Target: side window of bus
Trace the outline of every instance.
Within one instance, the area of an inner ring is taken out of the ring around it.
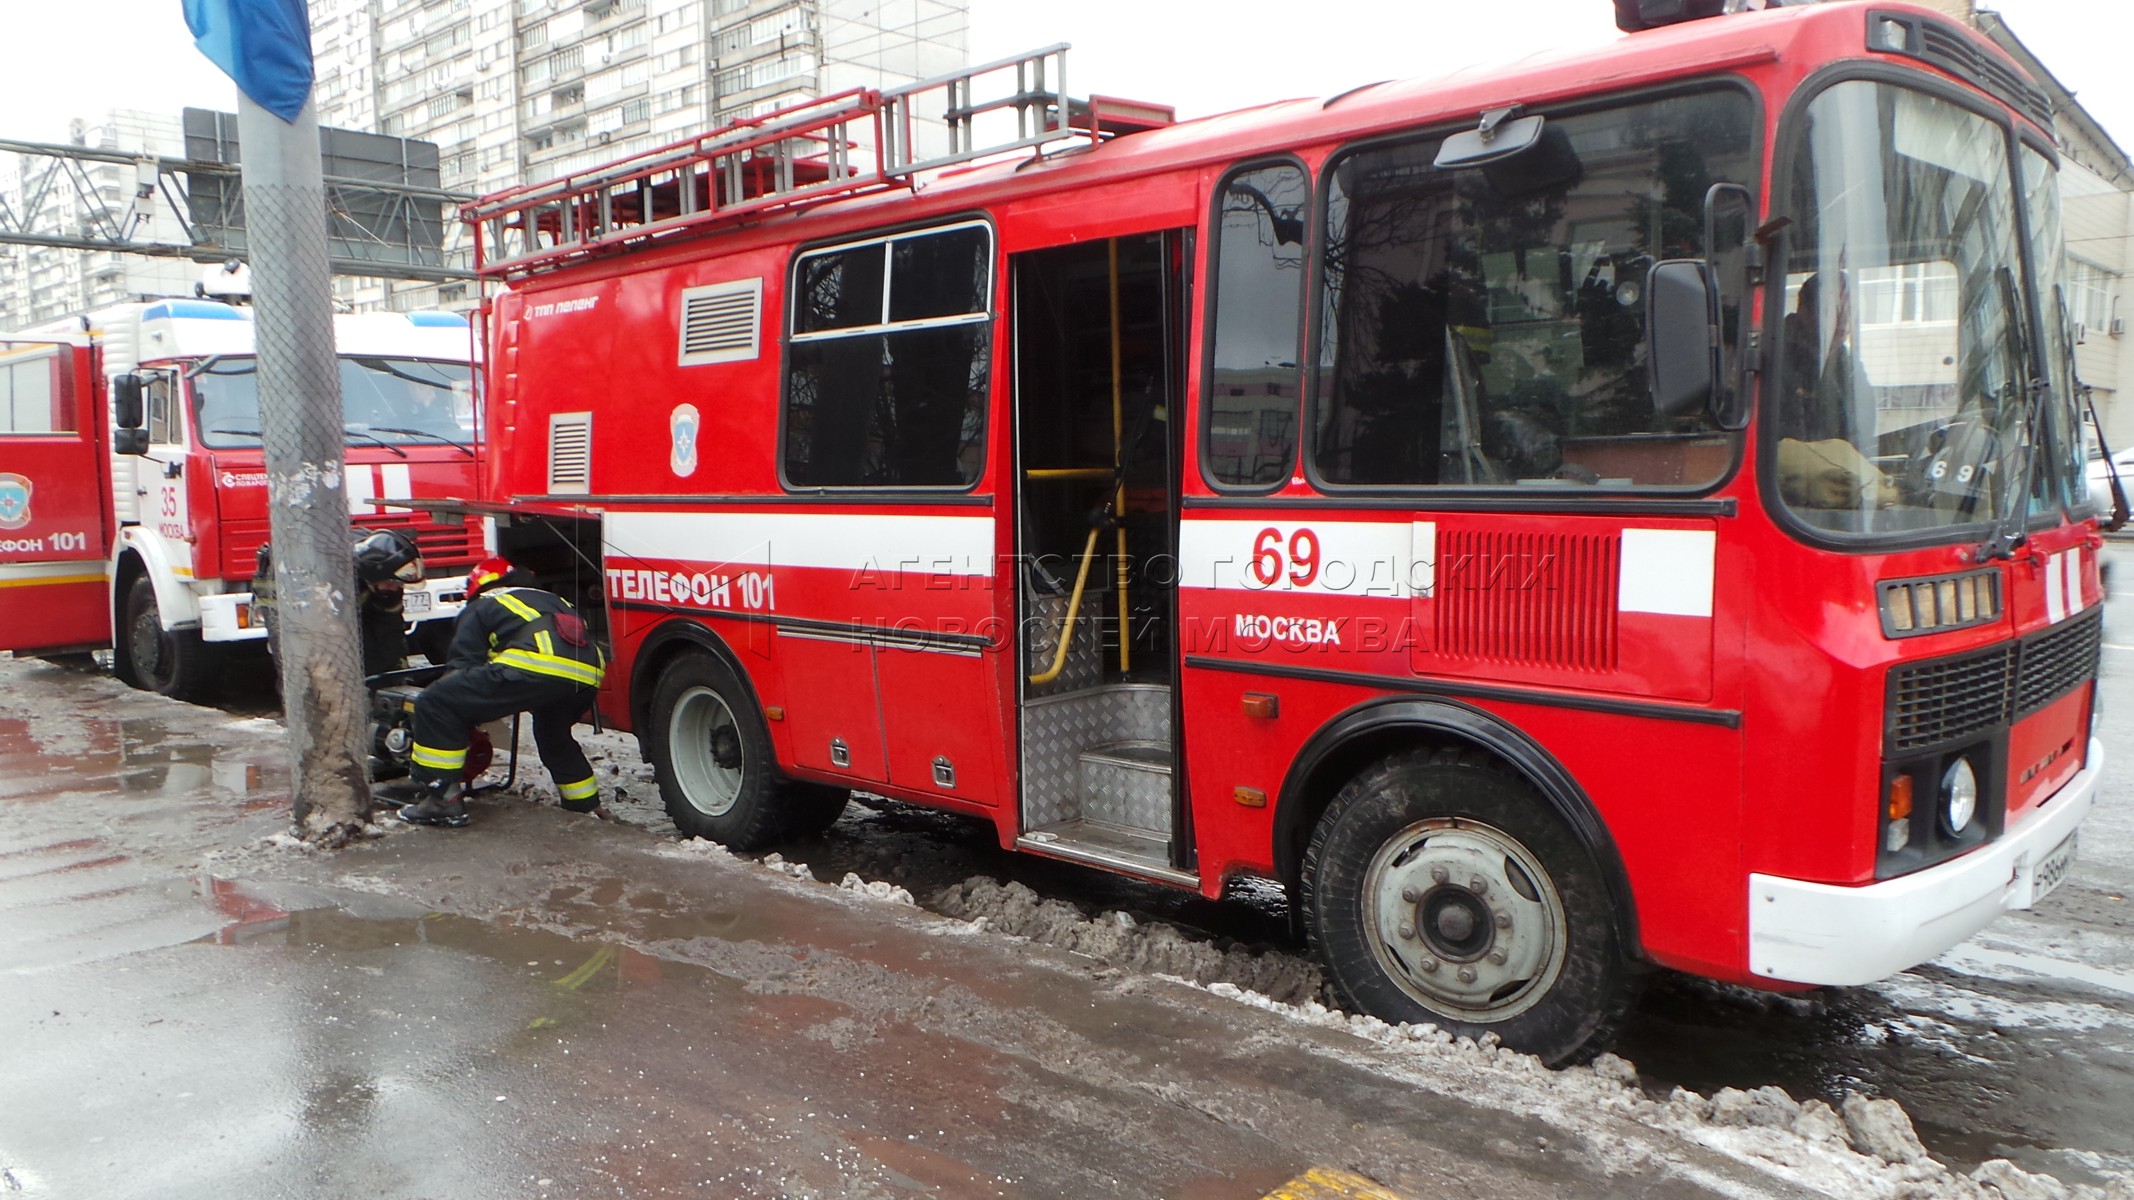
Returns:
[[[1710,185],[1756,178],[1756,108],[1747,94],[1728,87],[1549,117],[1541,144],[1506,162],[1455,169],[1435,167],[1440,137],[1364,146],[1336,158],[1329,171],[1312,461],[1320,478],[1330,484],[1483,487],[1694,487],[1712,484],[1732,466],[1735,440],[1699,413],[1673,419],[1654,412],[1646,374],[1643,288],[1655,261],[1703,255],[1703,200]]]
[[[59,384],[60,358],[56,352],[30,352],[19,357],[0,356],[0,435],[30,435],[75,432],[72,406]]]
[[[145,392],[147,426],[150,444],[173,444],[181,440],[182,433],[172,400],[173,392],[170,376],[159,373],[149,377]]]
[[[1206,468],[1216,482],[1236,486],[1267,486],[1285,481],[1293,470],[1300,377],[1305,218],[1310,185],[1301,166],[1285,163],[1250,168],[1232,176],[1219,193],[1214,261],[1215,291],[1207,418]]]
[[[890,236],[802,254],[795,262],[792,287],[793,309],[785,395],[783,464],[789,487],[970,487],[983,469],[993,255],[990,227],[970,224]]]

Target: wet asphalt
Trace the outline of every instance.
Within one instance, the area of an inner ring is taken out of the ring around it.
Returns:
[[[599,822],[512,797],[484,797],[469,830],[406,829],[333,855],[274,843],[288,812],[284,740],[273,722],[167,702],[78,667],[0,660],[0,1139],[0,1194],[92,1198],[758,1196],[1259,1197],[1316,1164],[1357,1170],[1408,1196],[1782,1196],[1793,1190],[1708,1151],[1604,1114],[1561,1115],[1402,1083],[1371,1044],[1169,981],[997,936],[916,909],[777,874],[628,824]]]

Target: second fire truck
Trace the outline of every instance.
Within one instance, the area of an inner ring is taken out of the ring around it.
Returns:
[[[171,299],[114,306],[85,318],[0,339],[0,649],[46,654],[109,648],[119,677],[136,686],[187,699],[212,691],[225,652],[264,641],[267,630],[251,602],[257,550],[268,537],[268,484],[261,438],[252,309],[215,300]],[[462,574],[485,549],[481,522],[448,518],[442,523],[380,501],[463,494],[473,486],[476,428],[470,381],[470,332],[466,318],[450,313],[380,313],[335,317],[348,461],[341,485],[354,527],[400,527],[415,535],[431,578],[406,590],[416,644],[443,645],[463,595]]]

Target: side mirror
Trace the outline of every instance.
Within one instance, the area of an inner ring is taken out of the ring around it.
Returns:
[[[1706,408],[1717,389],[1721,374],[1720,320],[1718,309],[1718,291],[1711,267],[1702,261],[1679,259],[1658,262],[1648,275],[1646,311],[1649,377],[1655,411],[1664,418],[1680,417]]]
[[[149,436],[146,430],[141,428],[122,428],[115,431],[113,445],[114,450],[117,454],[138,456],[145,454],[149,447]]]
[[[145,424],[144,393],[144,382],[140,376],[132,374],[113,377],[110,385],[115,426],[122,430],[138,430]]]

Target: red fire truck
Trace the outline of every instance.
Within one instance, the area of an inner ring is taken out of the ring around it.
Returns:
[[[614,649],[602,712],[638,735],[680,828],[746,848],[833,818],[850,788],[990,820],[1004,846],[1216,895],[1241,876],[1279,880],[1339,994],[1385,1020],[1435,1022],[1567,1062],[1602,1045],[1648,964],[1771,989],[1868,983],[1929,958],[2063,880],[2103,765],[2091,728],[2099,648],[2098,523],[2086,500],[2063,295],[2055,153],[2046,98],[1996,47],[1924,8],[1875,3],[1775,8],[1642,30],[1602,50],[1172,124],[1161,109],[1058,92],[1059,48],[904,90],[843,94],[469,207],[488,280],[485,510],[501,514],[500,547],[602,612]],[[943,116],[951,145],[929,156],[912,130]],[[1017,118],[1006,138],[971,135],[986,113]]]
[[[85,319],[0,338],[0,649],[42,654],[112,648],[118,676],[137,686],[186,699],[211,691],[225,650],[267,636],[251,605],[255,558],[269,525],[250,309],[213,300],[172,299],[115,306]],[[456,313],[343,315],[335,318],[349,444],[342,488],[356,526],[407,528],[416,536],[431,577],[405,594],[419,643],[442,644],[464,596],[464,571],[484,550],[483,526],[454,517],[445,525],[380,501],[465,493],[475,483],[469,325]]]

